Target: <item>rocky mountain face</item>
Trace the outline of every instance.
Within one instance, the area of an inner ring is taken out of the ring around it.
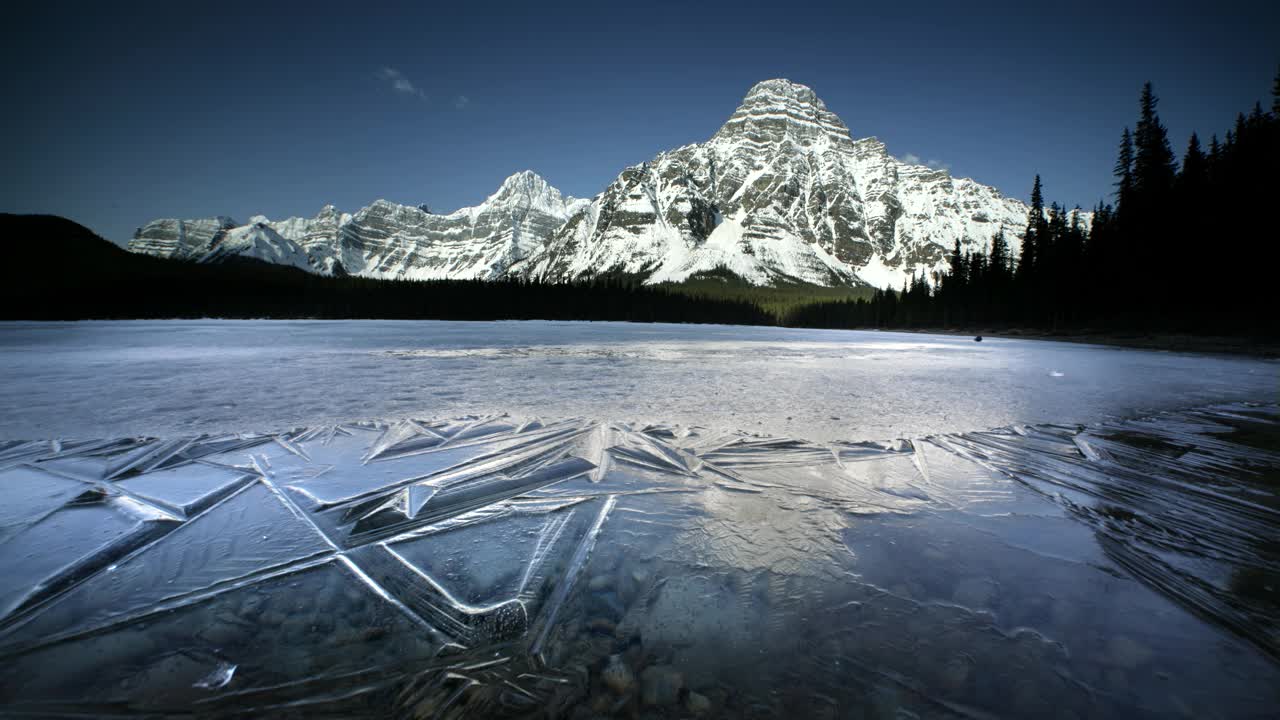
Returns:
[[[587,202],[566,197],[533,172],[525,171],[507,178],[498,190],[480,205],[439,216],[420,209],[380,200],[360,211],[343,225],[339,236],[340,260],[347,272],[372,277],[426,279],[496,279],[505,275],[512,266],[542,250],[546,240]]]
[[[341,213],[332,205],[325,205],[314,218],[302,218],[296,217],[272,223],[264,218],[255,218],[267,223],[281,236],[295,243],[304,250],[314,271],[328,275],[345,273],[345,269],[341,266],[339,256],[341,229],[351,221],[351,213]]]
[[[292,266],[309,271],[316,271],[306,251],[294,241],[281,235],[264,217],[256,216],[246,225],[238,226],[229,217],[188,220],[165,219],[153,221],[137,231],[128,246],[130,251],[170,258],[203,262],[218,262],[234,256],[252,257],[272,263]]]
[[[231,218],[221,216],[213,218],[187,220],[171,219],[155,219],[137,230],[127,248],[132,251],[170,259],[197,260],[207,254],[215,242],[237,224]]]
[[[605,269],[648,274],[650,281],[680,281],[696,273],[725,267],[757,285],[796,280],[824,285],[859,282],[899,285],[914,271],[944,269],[946,254],[957,238],[970,249],[985,245],[1002,226],[1013,240],[1024,226],[1028,207],[972,180],[952,178],[947,172],[899,162],[874,138],[853,140],[846,126],[809,88],[782,79],[757,83],[731,117],[709,141],[664,153],[646,163],[628,168],[586,209],[572,218],[549,242],[547,252],[525,264],[524,273],[558,281]]]
[[[340,212],[328,204],[313,218],[291,218],[275,222],[257,215],[244,227],[225,217],[197,220],[156,220],[139,229],[128,246],[131,251],[202,262],[216,262],[234,254],[271,262],[291,264],[325,275],[349,274],[369,277],[423,279],[496,279],[506,275],[510,267],[543,250],[544,242],[588,201],[565,197],[535,173],[527,170],[507,178],[498,190],[478,206],[461,209],[446,215],[433,214],[421,206],[400,205],[381,199],[353,214]]]
[[[131,251],[212,262],[232,253],[307,267],[317,273],[417,279],[497,279],[508,275],[563,282],[595,273],[620,272],[645,276],[647,282],[679,281],[702,272],[727,269],[754,284],[793,283],[899,285],[913,273],[944,270],[947,254],[957,238],[968,249],[982,249],[1002,228],[1016,252],[1029,208],[973,180],[898,160],[876,138],[853,139],[847,127],[808,87],[780,79],[757,83],[711,140],[662,153],[648,162],[627,168],[601,193],[589,201],[566,197],[530,170],[514,175],[481,204],[445,215],[381,200],[351,215],[327,205],[315,218],[274,221],[256,217],[241,228],[226,218],[154,221],[140,229],[128,247]]]

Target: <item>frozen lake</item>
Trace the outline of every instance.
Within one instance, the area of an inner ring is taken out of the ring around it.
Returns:
[[[1016,423],[1087,422],[1232,400],[1276,401],[1280,363],[1249,359],[1197,356],[1065,343],[874,332],[825,331],[721,326],[532,322],[262,321],[213,320],[0,324],[0,439],[184,434],[279,429],[368,418],[441,417],[502,412],[552,418],[579,417],[725,428],[824,441],[882,439],[994,428]]]
[[[0,327],[0,490],[0,710],[22,716],[381,717],[1245,718],[1272,716],[1280,703],[1280,422],[1275,363],[1045,342],[725,327],[539,323],[205,322],[12,324]]]

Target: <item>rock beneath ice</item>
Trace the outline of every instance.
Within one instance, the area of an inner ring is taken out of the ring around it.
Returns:
[[[629,693],[634,686],[636,680],[633,673],[620,654],[611,655],[601,674],[601,680],[612,692],[620,696]]]
[[[598,617],[592,619],[587,622],[586,629],[590,632],[612,635],[616,631],[617,624],[607,618]]]
[[[685,702],[685,706],[688,711],[694,715],[703,715],[710,711],[712,706],[711,701],[705,696],[696,692],[690,692]]]
[[[933,716],[947,710],[973,715],[1071,718],[1188,715],[1255,716],[1280,703],[1271,602],[1257,593],[1277,555],[1254,541],[1276,533],[1274,475],[1280,460],[1280,408],[1238,404],[1089,426],[1044,425],[936,436],[913,443],[824,445],[751,434],[701,435],[663,427],[620,431],[607,452],[630,458],[596,478],[584,456],[601,457],[594,420],[555,421],[536,427],[504,417],[414,422],[412,434],[384,422],[295,430],[266,441],[255,435],[154,441],[0,443],[0,488],[17,489],[17,510],[0,511],[0,573],[30,599],[0,620],[0,689],[8,715],[100,716],[105,707],[143,714],[236,716],[292,707],[330,716],[361,706],[380,716],[493,716],[497,691],[519,701],[511,715],[547,706],[566,716],[709,717],[743,711],[811,718]],[[903,498],[883,490],[915,484],[930,489],[909,514],[891,512]],[[1249,593],[1212,582],[1262,576]],[[65,485],[63,475],[92,478],[96,493]],[[436,493],[417,506],[413,489],[425,483]],[[755,493],[723,492],[722,482],[751,488]],[[1096,447],[1100,461],[1083,457],[1077,448]],[[1174,538],[1196,538],[1181,552]]]
[[[646,668],[641,675],[641,695],[642,703],[646,705],[666,706],[676,704],[679,699],[679,694],[684,684],[683,675],[669,666],[656,665]]]

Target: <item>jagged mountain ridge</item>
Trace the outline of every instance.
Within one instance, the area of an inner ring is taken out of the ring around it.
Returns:
[[[958,238],[966,249],[982,248],[1002,228],[1016,251],[1029,208],[974,181],[893,158],[876,138],[853,139],[847,127],[808,87],[780,79],[756,83],[724,125],[707,141],[662,153],[650,161],[627,168],[591,201],[566,197],[531,170],[511,176],[483,203],[442,216],[382,199],[351,215],[327,205],[315,218],[251,219],[253,241],[226,242],[242,230],[225,218],[153,221],[139,230],[129,247],[131,251],[212,262],[231,253],[296,265],[301,252],[312,272],[412,279],[494,279],[510,275],[562,282],[606,271],[644,276],[647,282],[680,281],[698,273],[726,268],[755,285],[799,281],[823,285],[862,284],[899,286],[909,274],[945,270],[947,253]]]
[[[383,278],[434,279],[495,279],[506,276],[510,267],[529,255],[541,251],[544,241],[587,201],[564,196],[531,170],[509,176],[498,190],[479,205],[437,215],[422,208],[379,200],[351,215],[327,205],[313,218],[291,218],[274,222],[257,215],[244,227],[225,217],[197,220],[157,219],[139,229],[127,247],[131,251],[201,262],[214,262],[233,254],[274,262],[283,261],[324,275],[345,274]],[[249,227],[261,242],[228,242],[250,234]]]

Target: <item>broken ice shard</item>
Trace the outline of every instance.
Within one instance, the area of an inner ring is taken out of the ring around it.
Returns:
[[[215,437],[0,443],[0,671],[5,710],[22,715],[277,715],[519,717],[644,708],[657,714],[1001,716],[1268,715],[1280,700],[1280,601],[1276,596],[1280,407],[1238,404],[1090,425],[1030,425],[888,442],[820,443],[676,426],[482,416],[359,423]]]

